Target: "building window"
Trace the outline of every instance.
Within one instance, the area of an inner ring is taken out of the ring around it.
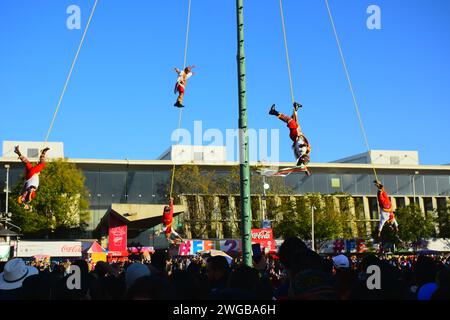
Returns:
[[[390,159],[390,164],[393,165],[399,165],[400,163],[400,158],[397,156],[391,156]]]
[[[423,198],[424,204],[424,206],[425,212],[429,213],[433,212],[433,209],[432,198],[427,197]]]
[[[194,161],[202,161],[203,159],[203,152],[194,152]]]
[[[373,219],[379,219],[379,211],[377,198],[371,197],[368,198],[369,202],[370,218]]]
[[[35,148],[31,148],[27,149],[27,157],[30,158],[37,158],[39,155],[39,149]]]
[[[398,197],[400,198],[395,198],[396,200],[396,204],[397,208],[402,208],[406,207],[405,200],[403,197]]]

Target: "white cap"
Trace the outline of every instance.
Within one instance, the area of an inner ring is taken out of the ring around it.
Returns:
[[[350,266],[349,259],[344,255],[343,254],[333,257],[333,263],[336,268],[349,268]]]

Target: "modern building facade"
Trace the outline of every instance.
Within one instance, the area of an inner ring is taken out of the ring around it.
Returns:
[[[355,207],[360,208],[360,213],[356,213],[360,221],[368,223],[367,232],[371,232],[369,223],[379,220],[376,196],[376,189],[372,183],[374,179],[373,168],[377,171],[378,177],[391,197],[396,207],[402,207],[414,202],[418,204],[424,212],[446,206],[450,199],[450,165],[392,164],[344,163],[332,163],[312,163],[308,166],[313,174],[309,177],[301,173],[293,173],[285,178],[285,183],[293,189],[292,194],[271,196],[276,203],[285,198],[300,197],[307,193],[335,194],[338,199],[341,194],[350,194],[354,200]],[[163,160],[111,160],[89,159],[67,159],[83,171],[86,178],[86,186],[89,190],[90,210],[91,214],[88,231],[95,230],[101,220],[114,204],[127,204],[146,205],[167,203],[166,188],[170,181],[173,164],[198,165],[203,171],[214,170],[216,174],[225,174],[240,163],[216,159],[210,162],[194,158],[189,161]],[[202,202],[209,201],[216,203],[214,212],[204,212],[205,222],[220,214],[222,220],[227,216],[236,222],[239,218],[238,200],[240,195],[226,194],[224,195],[185,195],[182,200],[187,208],[193,207],[188,203],[194,201],[196,210],[202,210]],[[0,212],[5,210],[5,182],[8,171],[10,191],[18,182],[23,172],[23,167],[19,160],[9,156],[0,159]],[[252,209],[254,219],[260,219],[265,203],[261,194],[252,194]],[[228,236],[221,226],[204,234],[206,238],[212,232],[218,236]],[[187,212],[178,216],[175,227],[187,227],[181,222],[191,214]],[[253,170],[262,166],[270,167],[274,164],[250,163]],[[278,167],[289,167],[294,163],[280,163]],[[145,234],[142,239],[149,238]],[[9,170],[4,166],[9,164]]]

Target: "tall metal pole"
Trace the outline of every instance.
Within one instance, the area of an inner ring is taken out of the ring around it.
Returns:
[[[251,247],[251,222],[250,191],[250,179],[249,156],[248,146],[247,115],[245,69],[244,36],[243,0],[236,0],[238,35],[237,33],[238,49],[237,55],[238,77],[239,101],[239,117],[240,167],[240,185],[241,207],[241,219],[242,221],[241,228],[243,259],[244,264],[248,266],[252,266]]]

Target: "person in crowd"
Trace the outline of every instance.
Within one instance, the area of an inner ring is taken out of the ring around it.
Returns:
[[[4,269],[2,273],[0,273],[0,300],[21,300],[23,282],[29,277],[34,275],[38,275],[39,272],[37,268],[30,266],[26,265],[23,259],[19,258],[15,258],[10,260],[4,265]]]
[[[228,282],[228,278],[231,270],[229,264],[227,260],[224,256],[213,256],[208,258],[206,266],[206,273],[208,280],[210,284],[210,293],[213,294],[217,291],[226,288]]]

